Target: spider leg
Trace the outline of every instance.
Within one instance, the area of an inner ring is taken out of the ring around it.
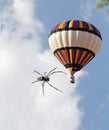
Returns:
[[[34,72],[42,76],[43,76],[43,75],[35,70],[34,71]]]
[[[55,68],[50,71],[49,71],[47,75],[48,75],[56,69],[58,68],[56,66]]]
[[[36,81],[31,82],[32,84],[36,82],[40,82],[38,80],[34,80]]]
[[[63,91],[55,87],[48,82],[47,82],[50,86],[58,91],[63,92]]]
[[[42,84],[42,91],[44,97],[45,95],[44,86],[45,82],[45,80]]]
[[[46,76],[46,73],[48,72],[44,72],[44,76]]]
[[[65,72],[61,71],[55,71],[46,75],[49,76],[55,73],[62,73],[67,74]]]

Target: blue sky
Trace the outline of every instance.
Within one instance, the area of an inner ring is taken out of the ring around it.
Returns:
[[[14,130],[52,130],[67,130],[65,129],[72,130],[101,130],[108,129],[109,98],[109,82],[108,78],[109,66],[109,62],[108,58],[109,52],[108,40],[109,26],[109,16],[106,11],[107,9],[96,10],[96,5],[97,1],[93,0],[79,0],[74,2],[71,0],[64,1],[60,0],[51,1],[49,0],[44,1],[38,0],[6,0],[1,2],[0,15],[1,26],[0,37],[0,101],[0,129],[5,130],[9,129]],[[57,92],[46,85],[45,94],[46,92],[46,97],[44,98],[41,91],[41,83],[31,85],[31,82],[36,79],[37,75],[32,74],[34,69],[35,69],[42,73],[48,71],[57,66],[59,70],[66,72],[65,68],[55,59],[51,52],[49,48],[48,41],[48,36],[53,26],[58,23],[65,20],[70,20],[68,19],[73,19],[84,20],[96,26],[100,31],[103,39],[101,48],[98,54],[86,67],[76,74],[76,83],[73,85],[69,83],[69,76],[59,74],[52,76],[50,82],[65,92],[61,94]]]

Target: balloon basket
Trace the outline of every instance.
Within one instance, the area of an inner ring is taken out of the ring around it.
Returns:
[[[70,83],[75,83],[75,78],[76,77],[72,76],[70,78]]]

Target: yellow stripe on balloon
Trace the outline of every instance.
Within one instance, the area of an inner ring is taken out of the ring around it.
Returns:
[[[75,20],[71,20],[69,24],[69,28],[72,28],[73,22]]]
[[[59,29],[63,29],[65,26],[66,22],[65,21],[63,22],[59,25]]]
[[[83,28],[83,22],[81,20],[79,23],[80,28]]]
[[[72,55],[72,49],[70,49],[70,62],[73,63],[73,61],[72,58],[73,60]]]
[[[88,23],[89,30],[93,30],[93,26],[92,25]]]

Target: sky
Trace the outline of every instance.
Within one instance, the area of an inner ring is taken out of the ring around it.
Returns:
[[[108,129],[109,97],[109,82],[108,78],[109,66],[109,62],[108,58],[109,52],[108,40],[109,26],[108,27],[109,20],[109,16],[107,12],[108,7],[103,9],[96,9],[97,0],[79,0],[74,2],[71,0],[64,1],[60,0],[50,1],[52,0],[47,0],[43,1],[39,0],[0,0],[0,129],[5,130],[9,129],[14,130],[72,130],[101,130]],[[31,84],[32,81],[36,80],[37,76],[39,76],[32,72],[36,70],[42,74],[51,70],[57,66],[57,70],[60,70],[66,72],[66,70],[56,59],[53,55],[49,47],[48,41],[48,37],[52,27],[56,24],[62,21],[71,19],[75,19],[82,20],[89,22],[94,25],[100,30],[102,37],[102,45],[100,50],[96,57],[86,66],[80,71],[75,75],[76,80],[75,84],[69,84],[69,75],[59,74],[55,74],[50,77],[50,83],[64,92],[62,93],[58,92],[46,84],[45,85],[45,97],[43,97],[41,86],[41,81],[35,84]]]

